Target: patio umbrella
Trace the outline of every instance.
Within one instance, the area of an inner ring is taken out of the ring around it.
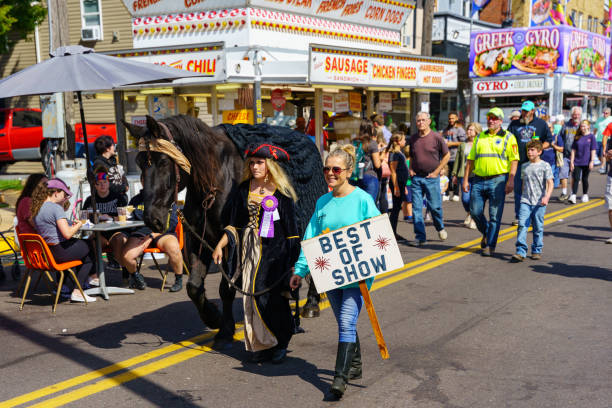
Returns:
[[[84,141],[86,148],[88,144],[82,100],[82,91],[97,91],[110,90],[121,87],[151,83],[168,82],[179,78],[204,76],[201,74],[173,68],[95,53],[93,49],[77,45],[60,47],[50,54],[52,58],[31,66],[0,80],[0,98],[5,98],[17,96],[48,94],[59,92],[76,92],[79,104]],[[91,174],[91,165],[88,147],[86,150],[86,155],[88,174]],[[96,209],[94,189],[92,184],[92,207]]]

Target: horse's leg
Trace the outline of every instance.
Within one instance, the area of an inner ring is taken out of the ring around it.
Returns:
[[[320,309],[318,305],[320,301],[320,295],[318,294],[313,280],[309,276],[309,286],[307,294],[307,301],[302,310],[301,316],[305,318],[312,318],[320,316]]]
[[[219,331],[215,337],[213,348],[218,349],[224,349],[230,346],[233,341],[233,337],[235,332],[235,321],[233,315],[233,304],[237,290],[230,286],[225,278],[222,278],[220,283],[219,290],[220,295],[223,305],[223,310],[221,326]]]
[[[205,295],[205,289],[204,284],[207,272],[206,267],[195,254],[189,253],[189,263],[191,267],[190,272],[189,280],[186,286],[186,290],[188,295],[196,307],[199,313],[201,319],[206,326],[212,329],[217,329],[221,327],[221,316],[216,306],[207,299]]]

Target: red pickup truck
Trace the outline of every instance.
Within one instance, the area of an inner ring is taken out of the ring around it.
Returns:
[[[46,152],[47,140],[43,138],[42,121],[42,113],[40,109],[26,108],[6,108],[0,110],[0,173],[9,165],[17,161],[33,161],[42,160],[44,165]],[[87,124],[88,140],[92,143],[98,136],[109,135],[116,141],[116,134],[115,123],[110,124]],[[82,145],[83,140],[81,123],[77,123],[75,127],[77,150],[83,151]],[[79,143],[81,148],[78,148]]]

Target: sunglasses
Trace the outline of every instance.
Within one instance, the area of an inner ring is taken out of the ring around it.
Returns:
[[[323,173],[325,174],[329,173],[330,169],[332,171],[334,175],[339,175],[342,171],[346,170],[348,170],[337,166],[331,167],[326,166],[324,167],[323,168]]]
[[[489,116],[488,115],[487,120],[491,120],[496,121],[494,120],[499,120],[499,118],[495,116]]]

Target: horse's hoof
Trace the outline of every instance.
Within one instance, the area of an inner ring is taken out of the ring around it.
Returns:
[[[311,306],[305,305],[307,306],[304,306],[301,312],[301,317],[306,318],[312,318],[319,317],[320,315],[320,309],[318,305]]]

